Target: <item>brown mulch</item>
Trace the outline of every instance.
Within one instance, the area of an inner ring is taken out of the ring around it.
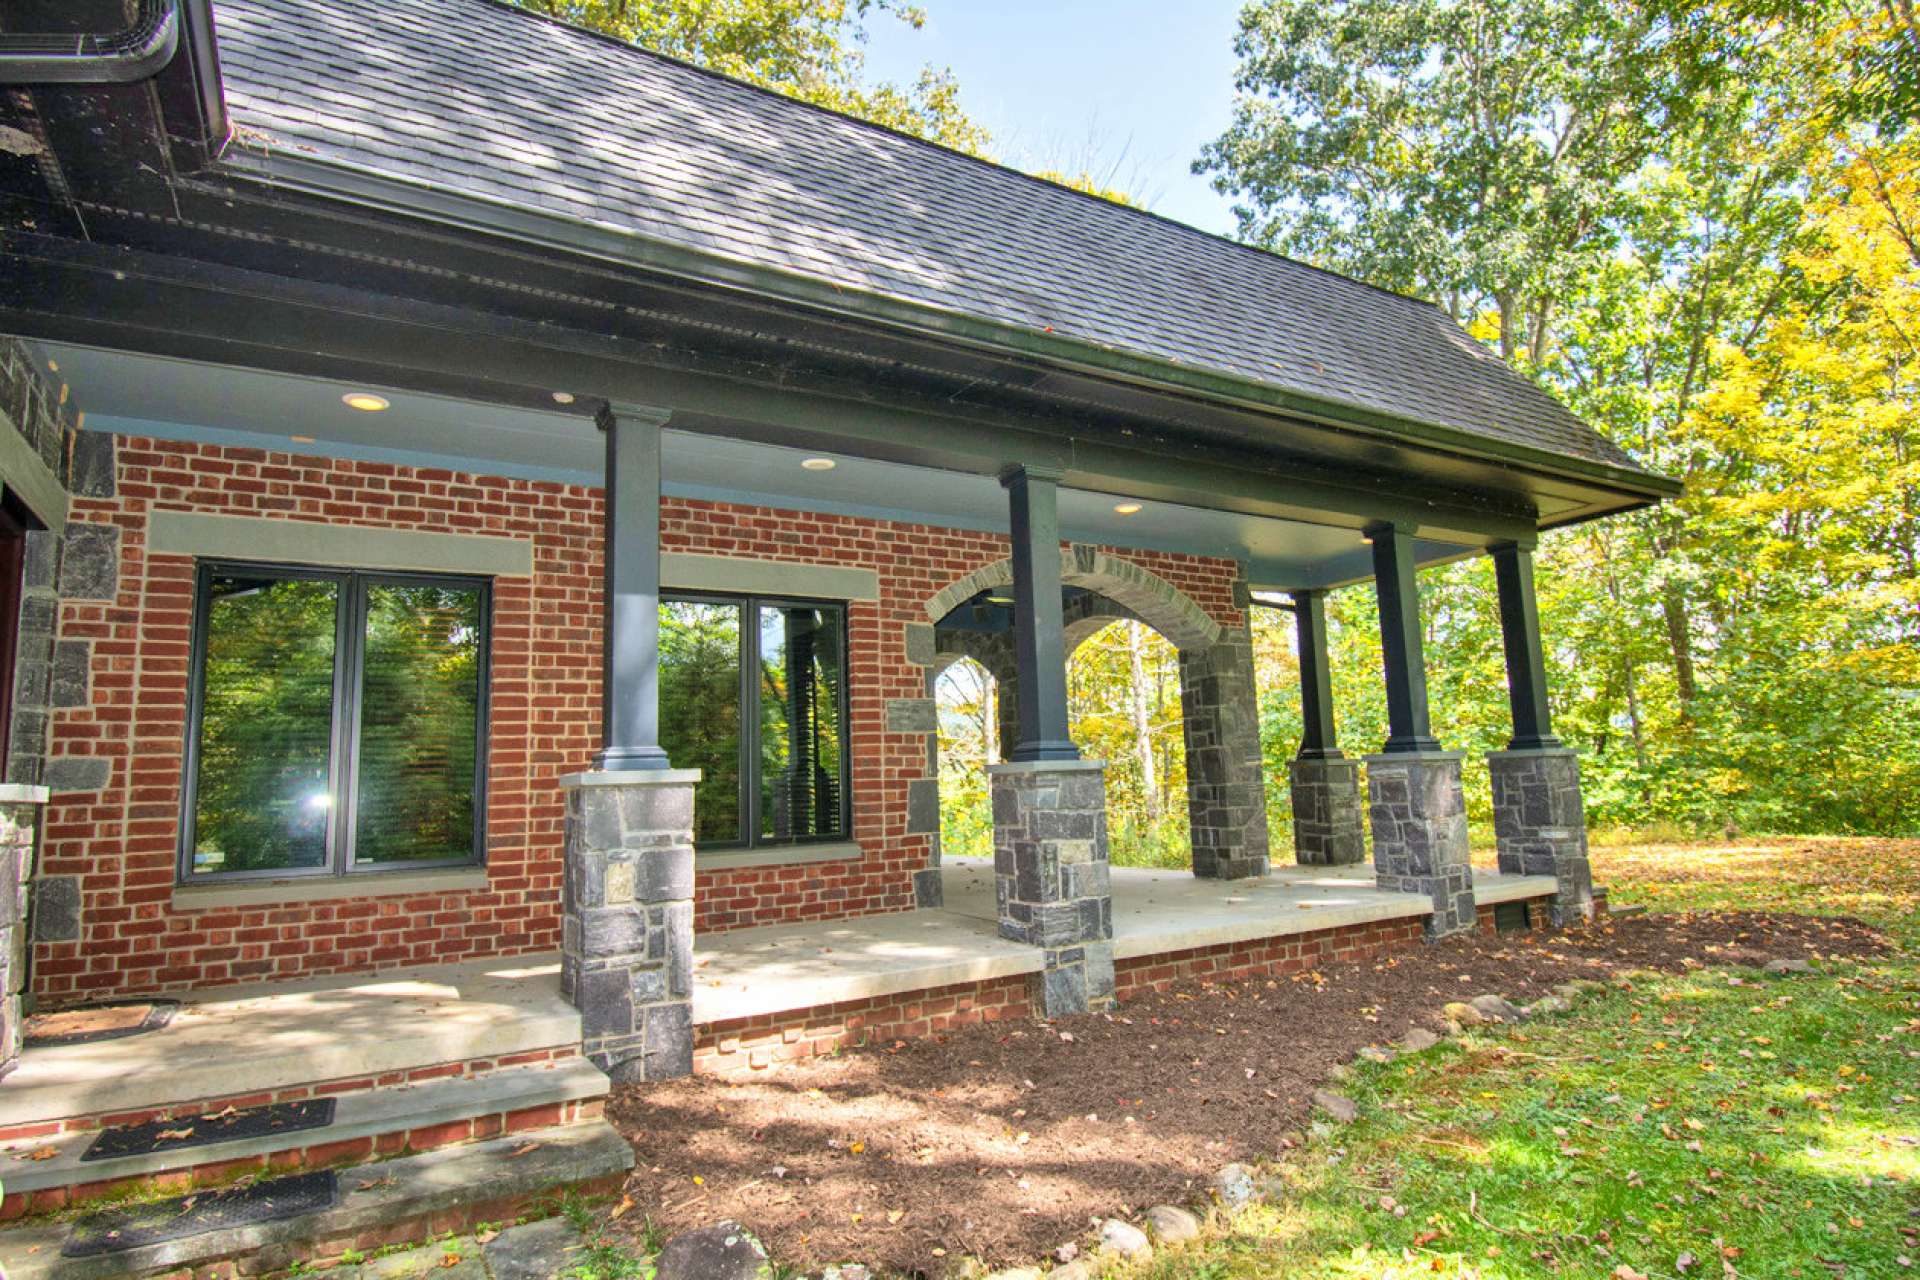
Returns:
[[[1312,1089],[1363,1046],[1396,1040],[1417,1022],[1434,1026],[1442,1003],[1492,991],[1524,1004],[1560,983],[1639,967],[1675,971],[1704,964],[1762,964],[1771,958],[1874,955],[1883,949],[1878,932],[1856,920],[1729,912],[1638,917],[1586,932],[1476,937],[1291,978],[1181,987],[1129,1000],[1113,1016],[973,1026],[937,1038],[870,1048],[785,1067],[742,1084],[702,1078],[621,1091],[609,1110],[638,1160],[615,1231],[638,1231],[647,1220],[666,1233],[734,1218],[760,1234],[775,1258],[794,1266],[858,1260],[899,1271],[939,1271],[963,1253],[997,1264],[1030,1263],[1086,1230],[1090,1218],[1198,1197],[1221,1164],[1270,1156],[1305,1125]]]

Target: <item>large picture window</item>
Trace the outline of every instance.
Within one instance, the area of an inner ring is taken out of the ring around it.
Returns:
[[[703,770],[695,801],[695,843],[702,848],[751,847],[845,838],[849,832],[845,612],[841,605],[759,598],[664,596],[660,611],[660,711],[662,744],[674,766]]]
[[[486,581],[404,574],[296,569],[208,562],[198,570],[181,870],[183,878],[342,874],[479,861],[482,851],[485,711],[490,595]]]

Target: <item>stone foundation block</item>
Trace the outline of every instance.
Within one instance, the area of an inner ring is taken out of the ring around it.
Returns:
[[[1359,762],[1341,757],[1321,758],[1296,758],[1288,762],[1296,860],[1299,865],[1338,866],[1358,864],[1366,859],[1363,807],[1360,794]]]
[[[26,920],[29,891],[36,864],[40,813],[47,795],[40,787],[0,785],[0,1078],[17,1067],[21,1046],[23,1018],[22,995],[25,980]]]
[[[1001,936],[1044,949],[1045,967],[1034,983],[1034,1006],[1040,1015],[1048,1018],[1109,1008],[1114,1000],[1111,908],[1103,765],[1092,761],[1052,761],[989,766],[995,827],[996,892]]]
[[[693,796],[698,770],[576,773],[560,780],[566,795],[565,855],[562,894],[562,995],[582,1012],[582,1053],[619,1084],[683,1077],[692,1072],[693,1036],[691,1005],[693,930]]]
[[[1504,874],[1553,876],[1560,886],[1552,902],[1553,922],[1560,927],[1593,919],[1594,900],[1577,753],[1568,747],[1494,752],[1488,755],[1500,871]]]
[[[1367,757],[1369,809],[1373,838],[1373,857],[1378,887],[1386,890],[1423,894],[1434,903],[1425,929],[1428,941],[1474,929],[1476,916],[1470,860],[1470,846],[1461,775],[1461,753],[1455,752],[1382,753]]]
[[[1181,649],[1179,656],[1193,870],[1197,877],[1230,880],[1269,874],[1269,848],[1257,693],[1254,676],[1250,633],[1244,628],[1225,632],[1212,644],[1200,650]]]

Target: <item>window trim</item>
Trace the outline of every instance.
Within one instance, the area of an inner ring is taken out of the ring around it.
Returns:
[[[493,609],[492,578],[431,572],[302,565],[205,558],[196,562],[189,656],[189,684],[175,885],[179,886],[315,879],[376,880],[382,876],[486,866]],[[195,872],[192,860],[196,841],[198,774],[206,676],[207,636],[211,607],[210,578],[216,574],[242,574],[281,580],[329,581],[336,584],[335,655],[328,761],[330,788],[335,801],[329,808],[325,840],[327,859],[323,866]],[[466,856],[357,865],[356,834],[351,818],[358,800],[358,769],[368,587],[387,584],[448,586],[478,592],[480,627],[476,671],[473,847]]]
[[[847,601],[799,596],[733,593],[692,589],[664,589],[659,596],[660,604],[681,603],[735,606],[740,612],[739,681],[741,729],[736,771],[739,779],[737,818],[742,838],[735,841],[696,843],[696,854],[735,855],[764,850],[802,849],[816,845],[845,844],[853,841],[853,816],[850,696],[853,662],[850,644],[850,612]],[[762,725],[759,713],[760,632],[757,614],[762,607],[828,609],[837,612],[842,675],[836,697],[841,790],[840,823],[835,831],[782,839],[760,836],[760,783],[759,770]]]

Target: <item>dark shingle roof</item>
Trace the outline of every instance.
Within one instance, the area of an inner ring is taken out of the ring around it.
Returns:
[[[1069,337],[1391,415],[1603,464],[1634,466],[1629,457],[1465,334],[1440,309],[843,117],[484,0],[215,0],[227,104],[236,124],[283,146],[876,294]]]

